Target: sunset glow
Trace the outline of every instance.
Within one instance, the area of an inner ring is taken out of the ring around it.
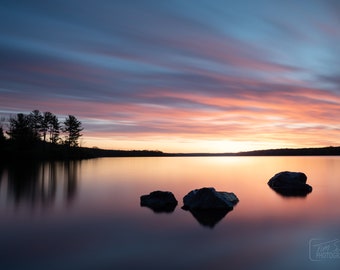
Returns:
[[[0,116],[5,117],[21,112],[27,113],[35,109],[54,112],[62,121],[67,114],[74,114],[84,125],[81,146],[114,149],[145,149],[169,152],[234,152],[260,149],[338,146],[340,137],[340,6],[338,1],[327,0],[293,1],[152,1],[59,1],[51,4],[43,1],[3,1],[0,5]]]

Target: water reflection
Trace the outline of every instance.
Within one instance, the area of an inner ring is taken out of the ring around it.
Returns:
[[[11,163],[0,169],[0,195],[6,197],[5,201],[12,203],[16,206],[24,206],[22,205],[33,207],[39,206],[46,207],[53,205],[59,200],[69,203],[73,201],[77,193],[77,190],[81,161],[66,161],[64,162],[25,162]]]
[[[32,164],[32,168],[23,169],[19,166],[0,169],[0,258],[2,269],[126,269],[141,268],[158,269],[160,264],[165,269],[211,269],[224,268],[228,265],[238,269],[339,269],[339,260],[330,260],[318,263],[309,261],[310,239],[339,239],[340,208],[334,206],[339,205],[340,176],[340,157],[288,157],[224,158],[114,158],[86,160],[81,163],[54,163]],[[171,214],[155,214],[148,209],[140,208],[138,197],[152,190],[164,189],[171,190],[179,199],[198,186],[214,186],[218,190],[231,190],[243,201],[230,213],[218,213],[214,216],[185,212],[179,207]],[[266,180],[276,172],[285,170],[304,171],[309,175],[313,193],[308,199],[283,199],[267,186]],[[43,209],[48,215],[32,215],[29,207],[20,207],[21,213],[13,206],[14,194],[18,194],[19,204],[27,206],[30,197],[35,197],[35,214],[42,199],[38,192],[46,192],[45,198],[52,207]],[[72,209],[65,207],[55,208],[73,201]],[[14,179],[17,174],[22,174],[24,182]],[[21,189],[19,194],[15,181]],[[46,188],[41,191],[43,182]],[[34,171],[24,173],[26,169]],[[19,168],[23,172],[15,172]]]
[[[203,226],[212,228],[224,218],[232,209],[231,210],[223,209],[213,209],[209,210],[189,210],[191,213],[199,223]]]
[[[166,205],[162,206],[152,205],[146,205],[141,202],[140,205],[141,207],[145,207],[151,209],[154,213],[158,214],[159,213],[170,213],[174,212],[175,209],[177,205]]]
[[[64,167],[65,177],[65,192],[66,198],[68,202],[72,202],[77,192],[77,187],[79,170],[80,170],[81,161],[69,161],[63,163]]]
[[[300,189],[292,189],[294,188],[288,189],[290,188],[284,189],[277,189],[270,187],[275,192],[283,197],[288,198],[292,198],[296,197],[301,198],[306,198],[308,194],[309,194],[313,191],[312,190]]]

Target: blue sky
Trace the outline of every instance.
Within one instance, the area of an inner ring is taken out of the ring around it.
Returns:
[[[282,147],[318,146],[337,145],[339,140],[340,82],[340,2],[335,0],[285,1],[143,1],[0,1],[0,114],[4,116],[36,109],[53,112],[61,117],[72,113],[80,119],[85,127],[83,141],[84,146],[127,149],[157,149],[165,151],[202,152],[221,152]]]

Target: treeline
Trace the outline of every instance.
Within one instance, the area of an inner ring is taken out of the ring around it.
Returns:
[[[340,146],[328,146],[330,147],[308,148],[296,148],[298,149],[290,148],[273,149],[261,150],[249,151],[233,153],[163,153],[164,156],[181,157],[193,157],[197,156],[206,157],[214,157],[233,156],[231,157],[240,156],[335,156],[340,155]]]
[[[100,149],[95,147],[91,148],[79,147],[79,139],[82,135],[81,133],[83,129],[82,124],[74,115],[68,115],[62,123],[52,112],[41,112],[38,110],[34,110],[28,114],[20,113],[7,119],[6,131],[0,123],[0,163],[13,162],[20,160],[57,160],[84,159],[102,157],[135,157],[158,156],[165,155],[159,151],[137,150],[126,151],[122,150],[108,150]]]
[[[332,146],[328,146],[330,147],[310,148],[303,148],[293,149],[287,148],[283,149],[279,149],[257,150],[255,151],[241,152],[234,155],[241,156],[325,156],[340,155],[340,147]]]
[[[74,115],[68,115],[62,123],[56,115],[50,112],[41,112],[38,110],[33,110],[30,114],[19,113],[8,118],[6,126],[6,132],[3,124],[0,125],[0,147],[1,151],[0,156],[1,160],[19,158],[41,158],[62,157],[70,156],[71,151],[74,153],[78,151],[74,150],[69,150],[79,148],[79,139],[82,135],[81,133],[83,129],[82,124]]]
[[[79,146],[79,138],[82,136],[81,131],[83,130],[81,122],[73,115],[68,115],[64,122],[60,122],[56,115],[50,112],[41,112],[38,110],[34,110],[28,114],[19,113],[15,116],[11,116],[8,121],[9,123],[7,134],[9,140],[22,145],[33,143],[38,141],[49,142],[53,144],[65,144],[71,147],[75,147]],[[5,137],[3,126],[1,126],[1,140],[4,141],[8,138]],[[60,137],[61,133],[64,133],[64,138]]]

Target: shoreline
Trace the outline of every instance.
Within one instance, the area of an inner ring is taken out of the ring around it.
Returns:
[[[9,142],[2,146],[2,152],[0,156],[0,161],[4,162],[8,161],[25,160],[65,160],[88,159],[106,157],[219,157],[228,156],[232,157],[251,156],[340,156],[340,146],[334,146],[314,148],[292,148],[272,149],[249,151],[233,153],[169,153],[151,150],[112,150],[96,148],[80,147],[71,147],[64,145],[53,144],[49,143],[37,142],[28,146],[19,146]]]

